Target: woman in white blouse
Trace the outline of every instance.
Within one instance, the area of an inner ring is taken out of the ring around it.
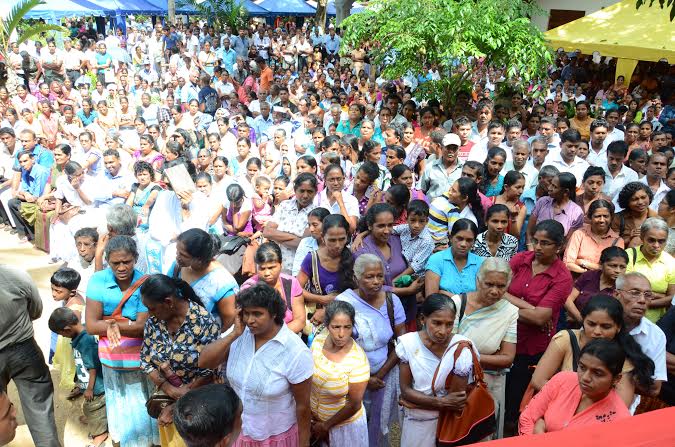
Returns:
[[[234,445],[240,447],[274,446],[279,447],[309,447],[311,410],[310,401],[313,361],[311,353],[301,340],[284,324],[285,304],[278,292],[266,284],[257,284],[242,291],[237,298],[238,315],[235,320],[234,329],[230,334],[206,346],[200,355],[199,368],[216,368],[225,363],[227,379],[243,403],[241,435]]]
[[[452,331],[457,310],[453,302],[444,294],[435,293],[427,297],[421,308],[423,326],[420,331],[405,334],[399,337],[395,352],[400,360],[400,374],[401,402],[404,410],[401,432],[401,447],[434,447],[436,443],[436,432],[439,410],[449,410],[462,411],[466,401],[466,388],[473,371],[473,358],[468,348],[463,350],[453,366],[454,355],[457,342],[469,340],[461,335],[453,335]],[[446,389],[446,380],[451,370],[455,376],[451,382],[451,389]],[[432,385],[437,368],[438,373]]]

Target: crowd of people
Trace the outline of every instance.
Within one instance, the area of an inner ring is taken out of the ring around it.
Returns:
[[[660,62],[632,80],[614,79],[611,62],[559,51],[545,81],[525,86],[504,77],[503,67],[463,67],[475,71],[472,90],[457,92],[449,103],[416,97],[418,85],[447,76],[430,63],[420,75],[387,82],[369,58],[369,47],[345,48],[337,28],[290,24],[276,29],[256,21],[240,29],[216,29],[200,22],[153,26],[131,20],[126,28],[99,35],[84,21],[67,23],[72,35],[62,40],[12,42],[8,63],[23,83],[13,93],[0,86],[0,228],[43,251],[58,268],[51,278],[52,298],[63,303],[49,317],[49,329],[58,336],[51,361],[71,399],[79,399],[92,446],[170,446],[305,447],[312,445],[385,447],[399,426],[401,446],[436,446],[438,421],[465,408],[468,397],[483,381],[494,405],[494,429],[487,439],[551,432],[612,421],[675,404],[675,260],[674,69]],[[32,321],[40,317],[43,303],[29,274],[3,264],[0,277],[0,444],[11,441],[17,420],[4,388],[14,380],[35,446],[60,446],[55,425],[51,373],[34,339]]]

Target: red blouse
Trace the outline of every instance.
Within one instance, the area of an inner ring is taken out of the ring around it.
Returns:
[[[562,261],[558,259],[546,270],[532,277],[532,263],[534,259],[534,252],[528,251],[516,254],[510,261],[510,265],[513,272],[513,278],[508,290],[509,293],[537,307],[546,307],[552,309],[552,322],[550,331],[542,331],[541,328],[526,324],[519,321],[517,331],[517,354],[536,355],[545,351],[552,337],[555,333],[560,311],[573,287],[573,280],[571,274]]]

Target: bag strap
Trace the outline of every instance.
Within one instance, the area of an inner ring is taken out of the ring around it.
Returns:
[[[320,285],[319,275],[318,268],[318,251],[311,251],[312,271],[312,280],[313,286],[315,290],[315,293],[319,295],[324,295]]]
[[[117,307],[116,307],[111,316],[113,318],[117,317],[121,317],[123,308],[126,303],[136,291],[145,281],[149,276],[144,274],[139,280],[129,286],[129,287],[125,292]]]
[[[282,276],[281,280],[284,293],[285,297],[284,296],[287,306],[287,308],[292,311],[292,302],[291,304],[292,299],[291,295],[292,291],[292,283],[291,279],[283,278]]]
[[[623,212],[622,211],[619,215],[620,222],[619,233],[620,237],[623,237],[623,235],[625,228],[625,217]]]
[[[466,293],[461,293],[460,297],[461,301],[459,313],[458,328],[460,324],[461,326],[461,322],[464,316],[467,304],[468,299]]]
[[[632,263],[633,267],[634,267],[636,263],[637,253],[637,249],[634,247],[632,247],[630,248],[633,256],[632,257]]]
[[[174,263],[172,274],[172,278],[175,279],[179,278],[181,270],[180,266],[176,263]]]
[[[394,313],[394,308],[392,294],[390,290],[385,293],[385,299],[387,308],[387,312],[393,334],[392,339],[396,338],[395,326]]]
[[[570,338],[570,342],[572,350],[573,358],[572,363],[573,361],[573,371],[576,372],[580,355],[580,349],[577,338],[574,333],[571,329],[566,329],[567,332]]]
[[[461,353],[464,348],[469,348],[472,355],[473,367],[473,374],[474,382],[477,383],[484,384],[484,373],[471,342],[467,340],[461,340],[452,344],[447,347],[443,357],[455,346],[457,346],[454,355],[453,369],[451,370],[446,379],[446,389],[448,378],[451,377],[456,365],[458,359]],[[433,396],[436,396],[435,387],[436,378],[440,369],[441,362],[440,361],[434,373],[431,384]]]

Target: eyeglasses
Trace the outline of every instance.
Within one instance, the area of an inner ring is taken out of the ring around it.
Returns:
[[[76,242],[76,244],[75,244],[77,248],[88,248],[93,246],[95,244],[92,242]]]
[[[533,246],[540,245],[543,247],[548,247],[554,245],[556,245],[555,242],[550,241],[540,240],[533,238],[532,240],[532,244]]]
[[[640,298],[640,297],[644,297],[646,301],[647,300],[651,300],[654,296],[652,292],[650,291],[643,291],[632,289],[633,290],[628,290],[618,289],[618,291],[626,293],[632,300],[636,300]]]

